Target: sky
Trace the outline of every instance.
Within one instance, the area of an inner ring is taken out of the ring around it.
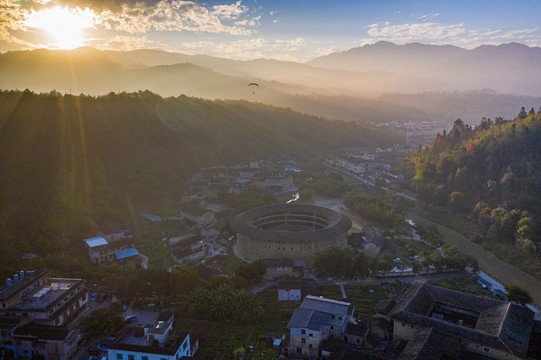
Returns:
[[[88,46],[104,50],[156,49],[189,54],[200,54],[244,60],[262,58],[304,62],[323,55],[385,40],[400,44],[415,42],[440,45],[449,44],[469,49],[485,44],[494,45],[517,42],[531,46],[541,46],[541,0],[467,0],[442,1],[438,0],[415,1],[411,0],[359,0],[355,1],[337,0],[247,0],[235,1],[219,0],[197,1],[161,0],[0,0],[0,52],[41,48],[64,49]]]

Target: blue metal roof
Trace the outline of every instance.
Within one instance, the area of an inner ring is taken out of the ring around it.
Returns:
[[[119,260],[127,258],[134,256],[139,255],[139,254],[136,248],[131,248],[127,249],[115,252],[115,255]]]
[[[99,246],[106,245],[108,244],[107,240],[104,239],[106,238],[100,237],[96,237],[87,239],[84,240],[90,248]]]

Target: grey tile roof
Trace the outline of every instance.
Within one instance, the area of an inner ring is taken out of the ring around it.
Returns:
[[[301,309],[310,309],[315,310],[329,314],[341,316],[345,316],[348,314],[348,310],[351,305],[351,303],[320,297],[308,295],[306,296],[301,305]]]
[[[438,332],[449,336],[474,342],[489,347],[524,357],[527,352],[530,334],[533,324],[533,312],[527,308],[523,306],[467,294],[419,282],[413,284],[402,296],[395,307],[389,315],[390,319],[422,327],[432,327]],[[479,317],[474,329],[461,325],[430,317],[430,312],[435,302],[447,304],[479,313]]]
[[[13,336],[16,338],[20,336],[25,337],[32,337],[37,339],[48,340],[58,340],[56,341],[64,340],[67,338],[71,331],[68,327],[62,326],[57,326],[44,324],[31,323],[17,327],[13,331]]]
[[[423,329],[419,329],[408,343],[398,358],[398,360],[431,360],[438,359],[442,356],[441,342],[443,339],[431,328],[425,328]]]
[[[303,309],[297,309],[294,313],[287,326],[287,328],[305,328],[317,331],[320,331],[322,326],[328,326],[330,321],[331,315],[326,313],[319,312],[319,311]]]

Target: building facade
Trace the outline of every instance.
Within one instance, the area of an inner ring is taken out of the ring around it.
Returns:
[[[251,209],[237,216],[231,225],[237,236],[237,249],[241,256],[247,259],[252,260],[271,258],[303,258],[307,256],[312,256],[331,246],[343,247],[347,245],[347,233],[352,224],[350,219],[343,214],[330,209],[313,205],[301,204],[273,204]]]

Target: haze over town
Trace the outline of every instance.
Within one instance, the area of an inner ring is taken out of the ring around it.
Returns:
[[[539,1],[435,1],[147,0],[0,0],[0,280],[0,359],[154,360],[205,359],[343,359],[422,360],[541,359],[541,34]]]

